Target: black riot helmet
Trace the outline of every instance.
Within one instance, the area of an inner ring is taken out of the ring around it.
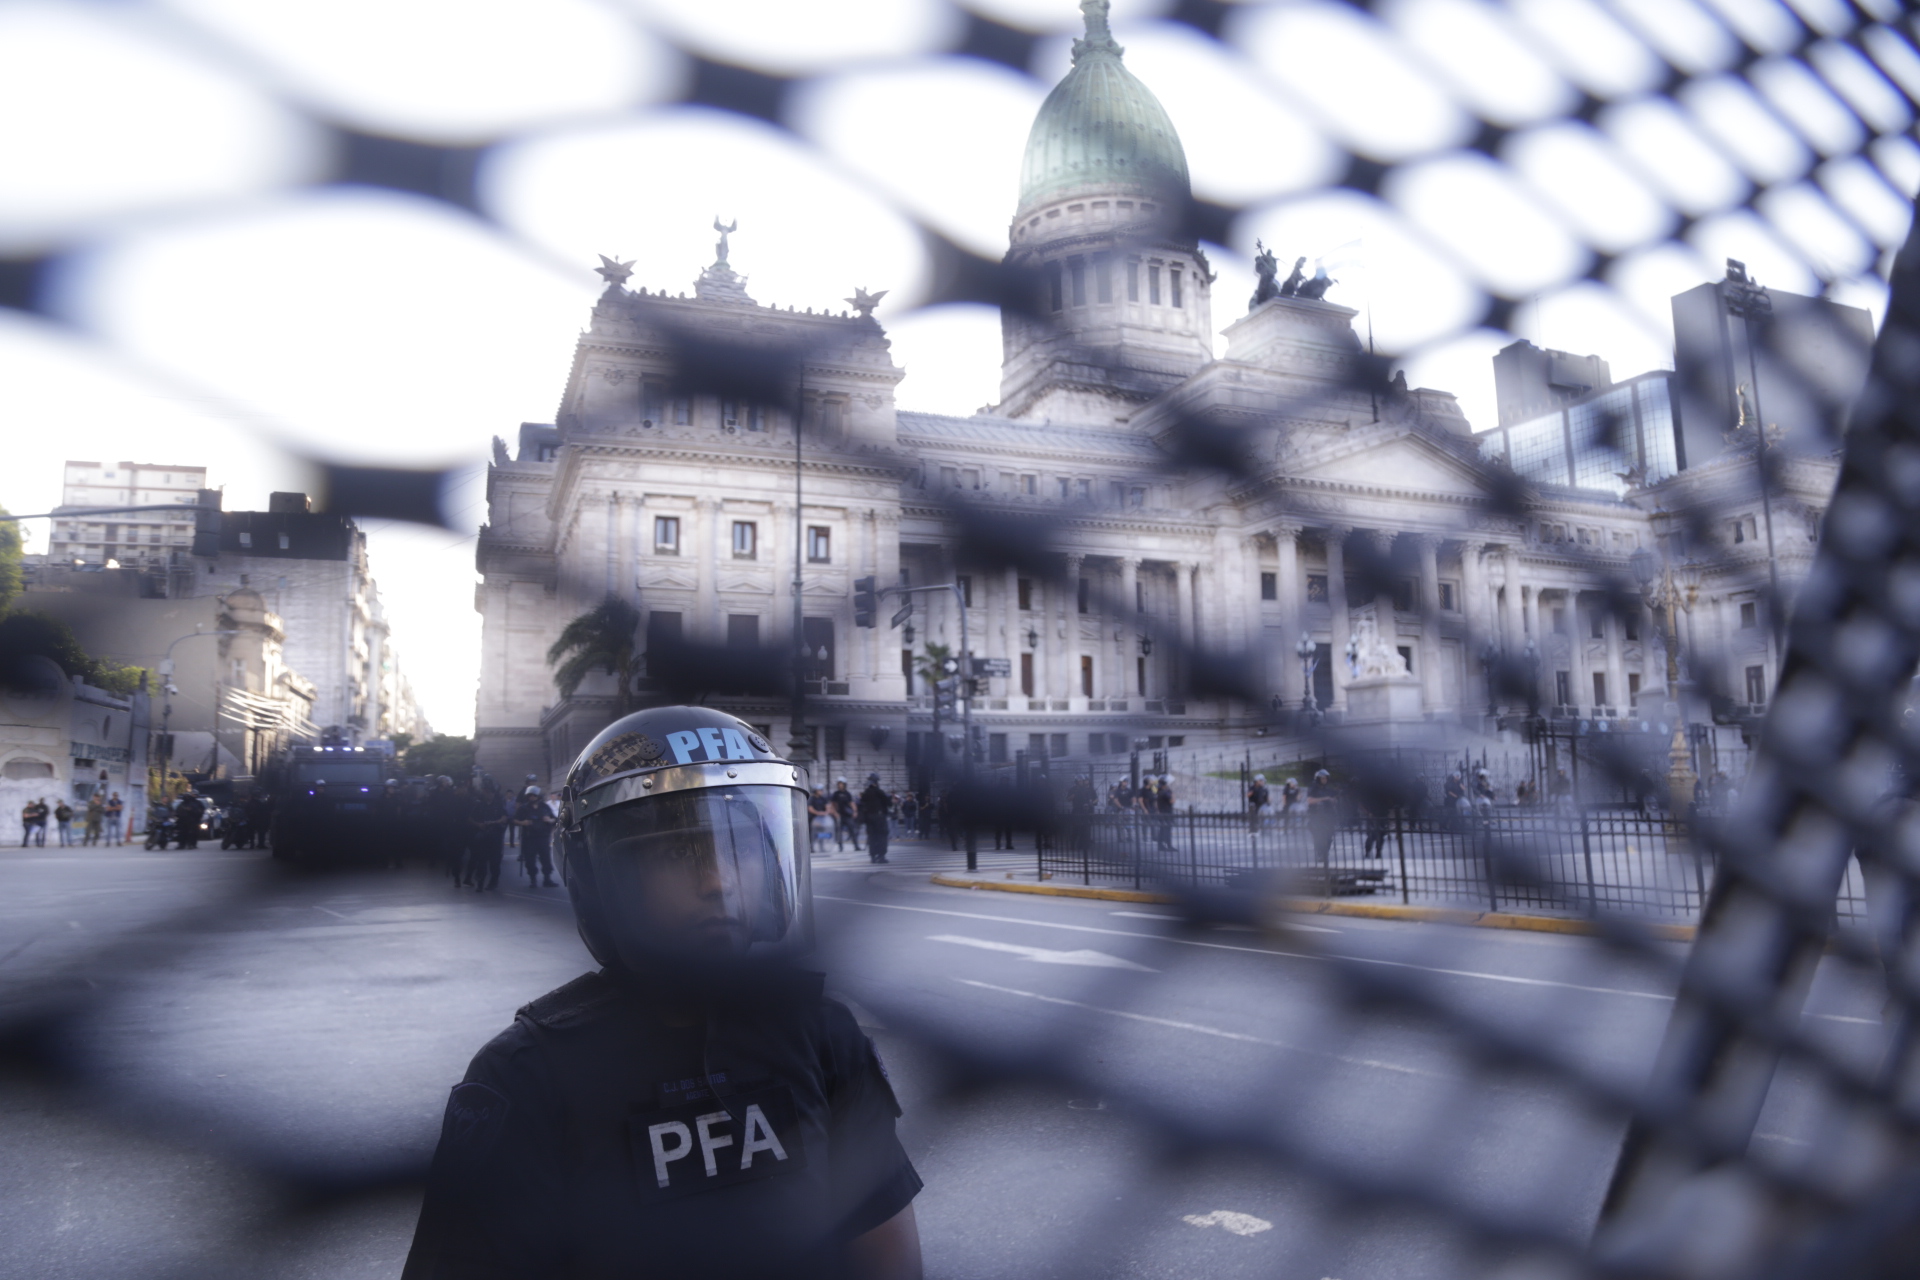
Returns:
[[[566,775],[559,824],[566,878],[581,936],[596,959],[613,972],[639,976],[739,973],[758,962],[791,956],[812,944],[812,905],[806,834],[806,793],[803,776],[748,724],[711,708],[671,706],[637,712],[615,721],[587,745]]]

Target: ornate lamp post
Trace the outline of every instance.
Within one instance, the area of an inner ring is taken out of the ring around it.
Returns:
[[[1668,695],[1674,711],[1674,727],[1669,749],[1670,766],[1667,778],[1671,805],[1676,814],[1691,807],[1697,784],[1686,739],[1686,716],[1680,688],[1679,638],[1675,608],[1691,611],[1697,588],[1676,586],[1673,560],[1665,534],[1671,520],[1662,513],[1655,516],[1655,532],[1661,536],[1662,554],[1657,557],[1643,547],[1630,556],[1630,566],[1653,613],[1666,655]]]
[[[1295,647],[1295,651],[1301,662],[1303,691],[1302,706],[1303,719],[1310,726],[1317,724],[1321,715],[1313,689],[1313,680],[1318,664],[1318,648],[1308,632],[1303,631]]]

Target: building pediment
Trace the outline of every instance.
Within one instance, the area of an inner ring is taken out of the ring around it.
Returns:
[[[1314,451],[1287,468],[1298,481],[1316,481],[1343,488],[1430,496],[1443,499],[1484,499],[1490,488],[1486,474],[1466,459],[1414,434],[1400,433],[1384,437],[1349,439],[1339,444]]]

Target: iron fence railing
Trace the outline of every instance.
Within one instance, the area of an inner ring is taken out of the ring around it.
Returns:
[[[1716,855],[1691,837],[1688,825],[1666,814],[1605,810],[1569,811],[1516,807],[1480,814],[1393,813],[1345,817],[1329,830],[1317,831],[1303,811],[1254,819],[1245,813],[1188,811],[1165,814],[1103,812],[1064,817],[1055,839],[1040,842],[1035,873],[1042,879],[1125,884],[1137,889],[1198,887],[1237,888],[1302,897],[1370,896],[1495,911],[1696,920],[1717,877]],[[1835,905],[1838,918],[1856,926],[1866,919],[1865,894],[1858,863],[1852,863]]]

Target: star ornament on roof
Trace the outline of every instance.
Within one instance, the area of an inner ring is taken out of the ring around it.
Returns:
[[[633,259],[623,262],[612,259],[604,255],[599,255],[602,266],[594,269],[609,285],[617,286],[624,284],[632,275]]]
[[[885,290],[870,294],[862,287],[857,287],[854,295],[845,299],[863,319],[871,318],[873,312],[880,302],[891,291]]]

